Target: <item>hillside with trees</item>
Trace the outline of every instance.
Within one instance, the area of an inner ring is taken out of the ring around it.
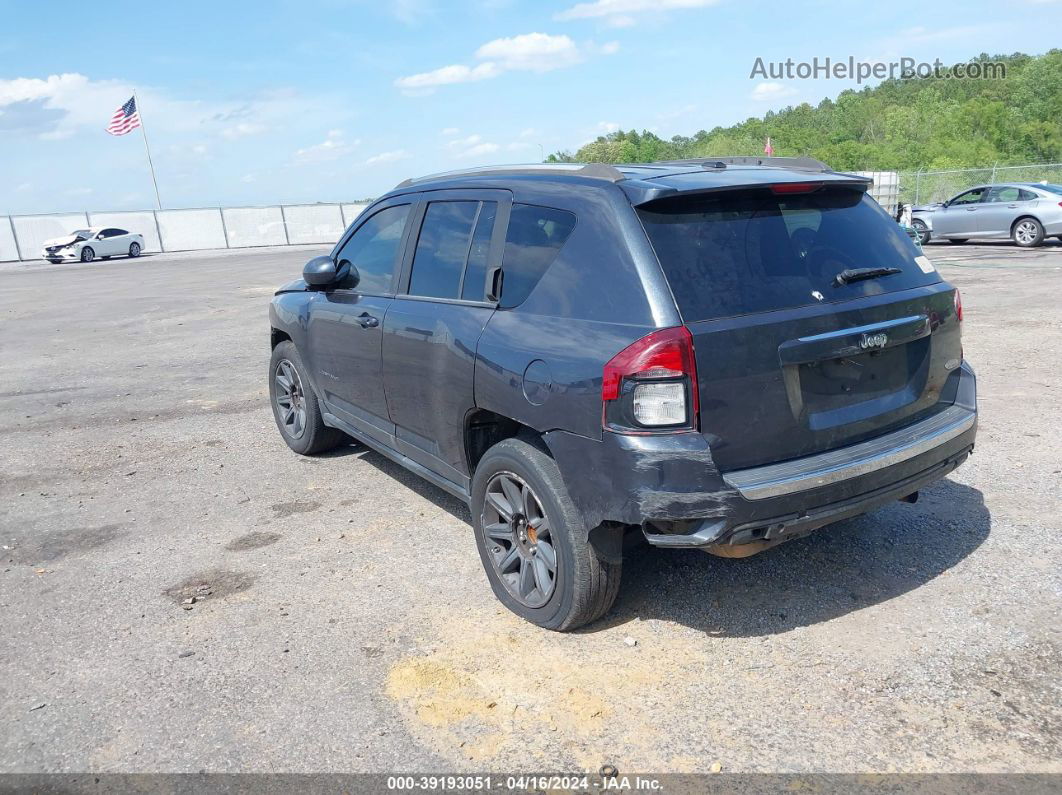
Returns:
[[[941,77],[894,79],[858,91],[846,90],[835,99],[824,99],[816,106],[805,103],[730,126],[664,140],[649,131],[619,131],[597,138],[574,153],[560,151],[549,156],[548,162],[639,162],[720,155],[762,155],[766,137],[770,136],[777,156],[811,155],[841,170],[887,170],[946,169],[1062,161],[1062,50],[1054,49],[1043,55],[980,56],[974,60],[1005,63],[1006,77],[993,79],[952,79]]]

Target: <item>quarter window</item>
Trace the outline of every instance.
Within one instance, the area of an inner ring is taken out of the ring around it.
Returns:
[[[370,294],[387,294],[391,292],[393,274],[410,205],[399,205],[384,209],[375,214],[359,227],[338,252],[336,259],[341,269],[346,261],[356,268],[360,278],[356,285],[346,282],[339,286],[354,287],[360,292]]]
[[[575,214],[562,210],[532,205],[514,204],[511,211],[502,264],[504,274],[500,306],[506,308],[517,306],[525,300],[553,261],[573,230],[576,222]]]

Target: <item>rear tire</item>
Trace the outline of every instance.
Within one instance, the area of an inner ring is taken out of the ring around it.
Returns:
[[[324,424],[318,400],[310,384],[306,369],[294,344],[289,341],[283,341],[274,348],[270,363],[269,378],[269,394],[275,420],[279,431],[290,449],[302,455],[311,455],[334,449],[348,438],[340,431]]]
[[[537,626],[556,631],[570,631],[602,617],[614,603],[621,579],[622,565],[601,559],[588,539],[588,529],[571,501],[555,461],[539,447],[520,439],[507,439],[489,448],[477,466],[473,479],[471,504],[477,547],[495,597],[512,612]],[[499,510],[500,503],[508,507],[508,520],[505,510]],[[547,573],[549,560],[553,562],[552,574]]]
[[[1043,227],[1037,219],[1029,217],[1018,219],[1012,228],[1012,238],[1016,245],[1027,248],[1041,245],[1044,240],[1044,231]]]
[[[141,252],[140,244],[134,242],[129,246],[128,256],[131,258],[135,258],[139,256]]]
[[[925,245],[929,243],[931,236],[931,232],[923,221],[917,219],[912,221],[912,226],[917,232],[920,245]]]
[[[92,262],[95,257],[95,251],[90,247],[84,247],[81,252],[80,259],[82,262],[87,263]]]

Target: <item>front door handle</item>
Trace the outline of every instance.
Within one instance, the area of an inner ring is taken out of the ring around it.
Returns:
[[[972,212],[976,210],[978,208],[971,207],[966,209],[968,212]]]
[[[374,328],[378,326],[379,322],[378,318],[363,312],[357,319],[362,328]]]

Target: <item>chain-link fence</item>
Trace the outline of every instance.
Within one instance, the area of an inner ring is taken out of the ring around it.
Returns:
[[[0,216],[0,262],[41,259],[43,241],[66,236],[78,229],[93,227],[115,227],[144,235],[144,252],[201,250],[263,246],[335,243],[347,227],[365,207],[365,203],[341,204],[320,203],[309,205],[283,205],[260,207],[207,208],[47,214],[15,216]]]
[[[985,184],[1012,182],[1035,182],[1062,183],[1062,163],[1052,163],[1015,166],[997,166],[973,169],[903,172],[899,173],[899,200],[906,204],[920,205],[943,201],[953,197],[965,189]]]

